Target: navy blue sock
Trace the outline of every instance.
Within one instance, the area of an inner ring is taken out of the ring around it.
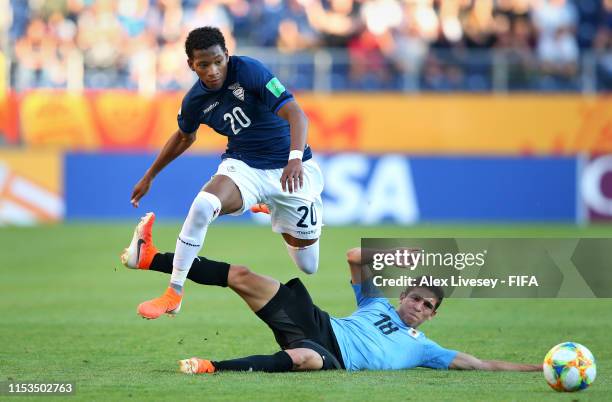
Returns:
[[[223,262],[214,261],[203,257],[197,257],[193,262],[189,272],[187,278],[199,284],[227,287],[227,281],[230,264]],[[174,253],[159,253],[154,256],[149,269],[155,271],[171,274],[172,272]]]

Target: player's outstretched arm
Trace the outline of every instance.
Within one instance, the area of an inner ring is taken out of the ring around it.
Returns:
[[[178,129],[168,140],[153,163],[145,174],[135,186],[130,199],[133,206],[138,208],[139,201],[148,191],[155,176],[167,165],[191,146],[195,140],[195,133],[187,134]]]
[[[504,371],[523,371],[527,372],[536,371],[542,371],[542,364],[529,364],[515,363],[502,361],[486,360],[482,360],[474,356],[462,352],[458,352],[456,356],[449,366],[449,369],[466,370]]]
[[[347,250],[347,261],[349,265],[351,273],[351,280],[353,284],[357,284],[363,282],[362,274],[363,272],[362,266],[365,264],[369,264],[373,262],[377,254],[387,254],[389,253],[394,254],[398,252],[402,253],[406,252],[408,255],[421,251],[417,248],[410,248],[402,247],[390,249],[376,249],[360,248],[358,247]]]

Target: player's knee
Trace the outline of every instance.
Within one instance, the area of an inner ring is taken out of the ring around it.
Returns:
[[[251,272],[246,266],[236,265],[231,265],[228,274],[228,286],[234,289],[239,289],[245,286],[248,286],[248,283]]]
[[[299,353],[295,353],[295,351],[293,350],[287,350],[286,352],[288,353],[292,360],[294,367],[298,368],[303,367],[307,360],[307,357],[303,354]]]
[[[305,273],[310,275],[316,273],[318,269],[319,257],[319,242],[317,241],[312,244],[305,247],[295,247],[287,244],[287,249],[290,256],[293,260],[297,267]]]
[[[323,364],[321,356],[319,354],[312,350],[304,348],[299,348],[295,349],[288,349],[284,351],[290,356],[293,363],[294,369],[298,371],[309,370],[319,370],[322,368]]]
[[[360,264],[361,262],[361,248],[352,248],[348,250],[346,254],[348,263],[353,264]]]
[[[202,190],[195,198],[190,209],[189,214],[191,220],[195,225],[202,226],[207,226],[218,216],[221,209],[221,202],[217,196]]]
[[[301,261],[298,266],[299,269],[305,273],[309,275],[311,275],[317,272],[318,270],[318,258],[317,260],[309,261]]]

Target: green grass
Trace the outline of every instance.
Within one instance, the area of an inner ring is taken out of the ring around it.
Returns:
[[[230,290],[189,284],[183,310],[177,318],[148,321],[136,317],[136,304],[161,293],[169,278],[161,273],[131,271],[119,266],[118,254],[131,237],[131,224],[74,224],[33,228],[0,228],[1,311],[0,328],[0,381],[74,381],[77,385],[76,395],[69,400],[352,400],[470,400],[539,400],[606,400],[612,392],[612,351],[609,346],[612,329],[612,299],[548,300],[453,299],[445,301],[437,317],[421,328],[431,338],[446,347],[460,350],[485,358],[539,363],[548,349],[561,341],[571,340],[587,344],[598,360],[598,377],[594,385],[583,393],[562,395],[549,389],[540,373],[504,373],[437,371],[422,369],[391,372],[325,372],[276,374],[226,373],[210,376],[185,376],[177,373],[176,360],[194,355],[216,359],[275,352],[277,348],[270,332]],[[349,315],[354,308],[343,251],[358,244],[361,237],[478,236],[611,236],[610,226],[578,228],[564,226],[546,227],[517,226],[509,227],[426,226],[411,228],[387,227],[325,228],[322,242],[320,272],[312,277],[301,276],[317,304],[336,316]],[[209,257],[249,265],[253,270],[285,280],[297,275],[280,239],[267,228],[225,225],[210,228],[204,253]],[[179,224],[158,224],[154,230],[158,247],[172,250]]]

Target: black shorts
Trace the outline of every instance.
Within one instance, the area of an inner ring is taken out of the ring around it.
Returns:
[[[307,347],[302,341],[309,341],[314,342],[329,352],[338,361],[340,368],[345,369],[339,347],[331,325],[329,314],[314,305],[307,290],[298,278],[294,278],[285,284],[281,284],[277,294],[260,310],[255,314],[268,325],[273,332],[277,342],[283,350],[298,347]],[[320,352],[313,347],[315,351]]]

